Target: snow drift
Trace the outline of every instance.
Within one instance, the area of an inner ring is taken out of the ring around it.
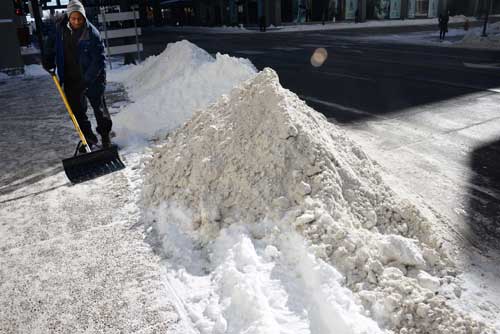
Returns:
[[[496,49],[500,48],[500,22],[496,22],[488,25],[487,30],[487,36],[483,37],[482,35],[483,27],[471,29],[467,32],[463,38],[457,45],[464,46],[476,47]]]
[[[235,85],[255,75],[256,69],[248,60],[217,54],[215,59],[205,51],[187,41],[182,41],[177,43],[169,44],[163,53],[157,56],[149,57],[141,64],[113,74],[112,80],[122,82],[130,94],[131,103],[113,118],[119,135],[118,141],[125,142],[135,139],[142,140],[148,140],[159,134],[174,129],[192,116],[197,109],[204,108],[215,101],[221,95],[229,92]]]
[[[214,256],[214,245],[235,226],[249,226],[275,222],[274,227],[253,234],[254,244],[267,240],[271,230],[287,231],[288,227],[302,236],[318,261],[323,261],[342,274],[342,285],[349,288],[363,309],[355,312],[373,318],[381,327],[401,333],[477,333],[488,332],[488,327],[449,307],[445,298],[459,298],[460,290],[455,271],[440,248],[440,241],[427,221],[414,206],[401,200],[386,186],[368,157],[335,126],[327,122],[323,116],[310,108],[294,94],[280,86],[276,72],[266,69],[209,107],[198,113],[183,126],[169,136],[165,144],[157,148],[146,170],[143,198],[145,208],[163,208],[162,213],[149,216],[146,220],[155,224],[156,231],[166,242],[167,256],[172,257],[172,235],[183,235],[172,231],[172,222],[178,221],[176,211],[168,207],[186,207],[188,212],[174,230],[188,229],[197,236],[190,249],[196,251],[208,264]],[[361,322],[367,326],[360,328],[346,327],[349,333],[375,332],[370,322]],[[282,254],[287,252],[286,244],[273,243],[271,253]],[[309,294],[325,282],[317,281],[307,287]],[[222,310],[227,310],[223,300],[211,300]],[[234,328],[223,321],[222,329]],[[210,308],[205,305],[202,312],[210,313]],[[447,297],[442,291],[453,291]],[[309,318],[312,329],[315,322]],[[206,269],[211,265],[200,265]]]

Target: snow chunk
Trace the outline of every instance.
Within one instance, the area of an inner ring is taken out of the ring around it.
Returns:
[[[417,277],[417,279],[420,285],[424,288],[431,290],[432,292],[436,292],[440,287],[440,282],[439,278],[433,276],[424,271],[420,271],[420,272]]]
[[[401,264],[420,267],[425,267],[425,261],[422,254],[417,246],[415,242],[410,239],[405,238],[401,236],[393,235],[386,235],[378,246],[382,254],[382,257],[386,263],[395,261]]]

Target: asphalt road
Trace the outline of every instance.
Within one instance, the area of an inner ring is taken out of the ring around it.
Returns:
[[[406,108],[452,98],[466,94],[472,91],[480,91],[500,86],[499,72],[466,67],[463,63],[491,63],[500,62],[500,52],[477,51],[434,47],[427,47],[370,42],[357,40],[355,36],[365,36],[373,33],[365,29],[358,31],[301,32],[297,33],[229,34],[171,33],[159,30],[146,32],[143,38],[146,55],[157,54],[165,48],[166,43],[186,39],[194,43],[211,53],[219,52],[250,59],[257,68],[272,67],[279,75],[283,86],[304,97],[316,100],[334,103],[327,107],[316,104],[317,110],[342,122],[347,122],[375,115],[393,113]],[[312,54],[319,46],[328,50],[328,58],[322,67],[312,67],[310,60]],[[364,111],[364,113],[334,107],[335,104]],[[385,28],[371,31],[389,31]]]
[[[463,64],[500,63],[500,52],[385,43],[363,40],[358,38],[380,34],[431,31],[433,26],[404,26],[397,27],[368,28],[315,32],[238,34],[217,34],[171,31],[167,28],[143,28],[142,43],[144,43],[144,57],[161,53],[168,43],[186,39],[213,54],[219,52],[249,59],[259,69],[270,66],[278,73],[283,86],[295,92],[328,117],[347,123],[366,118],[394,113],[410,107],[446,100],[472,92],[479,92],[500,86],[499,70],[470,68]],[[321,46],[328,50],[328,58],[324,64],[317,68],[311,65],[310,58],[314,51]],[[25,56],[27,63],[39,63],[35,56]],[[471,25],[480,25],[479,21]]]

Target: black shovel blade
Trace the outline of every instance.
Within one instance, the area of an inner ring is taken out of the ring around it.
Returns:
[[[126,168],[120,158],[116,147],[110,147],[79,155],[71,158],[65,159],[62,161],[65,172],[69,180],[74,184],[79,183]]]

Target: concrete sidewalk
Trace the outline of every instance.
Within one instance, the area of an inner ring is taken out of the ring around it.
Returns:
[[[424,19],[411,19],[379,20],[370,20],[363,22],[356,23],[353,21],[336,21],[338,22],[325,21],[325,25],[320,22],[309,22],[300,24],[292,23],[285,23],[279,26],[273,26],[267,27],[266,32],[281,33],[303,31],[343,30],[360,29],[387,28],[398,28],[406,27],[411,28],[437,26],[438,22],[438,18],[426,18]],[[188,33],[192,32],[195,33],[199,32],[228,34],[249,33],[261,33],[258,26],[253,25],[247,26],[242,26],[238,27],[224,27],[188,26],[170,26],[147,28],[157,31],[165,30],[170,32],[175,31]],[[450,27],[463,27],[464,23],[468,20],[471,27],[483,24],[482,20],[475,17],[455,16],[450,18]],[[489,22],[495,22],[500,20],[500,15],[491,15]]]
[[[71,156],[77,138],[50,77],[15,78],[0,82],[1,123],[0,128],[2,158],[0,162],[2,173],[0,180],[0,333],[168,333],[174,330],[178,317],[163,285],[161,261],[144,240],[143,227],[139,225],[140,210],[137,204],[137,185],[140,157],[129,154],[121,155],[128,169],[73,187],[67,180],[62,170],[60,159]],[[108,101],[123,99],[123,91],[118,87],[111,87]]]

